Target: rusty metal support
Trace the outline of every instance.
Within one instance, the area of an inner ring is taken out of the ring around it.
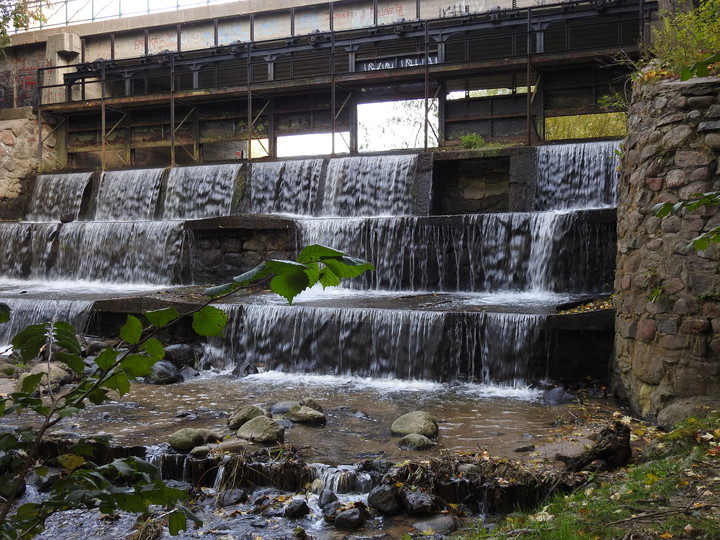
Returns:
[[[424,151],[428,151],[428,133],[429,111],[429,37],[427,20],[425,21],[424,28],[425,28],[424,59],[424,63],[425,67],[424,72],[424,147],[423,145]]]
[[[170,150],[170,166],[176,166],[175,141],[175,97],[174,93],[175,87],[175,69],[174,60],[175,56],[171,54],[170,65],[170,135],[171,139]]]
[[[105,92],[105,64],[103,64],[101,68],[101,143],[101,169],[105,171],[106,165],[105,153],[106,149],[106,115]]]
[[[532,136],[531,132],[532,126],[532,110],[531,87],[530,81],[531,75],[532,28],[532,8],[528,8],[527,15],[527,46],[526,77],[526,142],[527,146],[532,146]]]

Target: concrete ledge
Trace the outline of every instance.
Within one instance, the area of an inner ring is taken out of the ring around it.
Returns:
[[[18,107],[20,108],[4,109],[0,109],[0,121],[10,120],[27,119],[34,119],[35,117],[33,110],[33,107]]]

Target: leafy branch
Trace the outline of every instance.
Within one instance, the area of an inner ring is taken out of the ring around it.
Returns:
[[[100,404],[107,401],[110,391],[122,396],[130,391],[131,381],[150,375],[155,364],[164,357],[166,351],[156,335],[186,317],[192,317],[193,330],[201,336],[221,336],[228,319],[225,312],[211,304],[232,294],[242,288],[268,283],[272,291],[292,302],[300,292],[319,283],[324,287],[339,285],[342,279],[356,277],[374,268],[370,263],[326,246],[312,245],[302,250],[297,261],[270,260],[222,285],[205,289],[208,299],[198,306],[182,314],[174,307],[145,312],[146,325],[136,316],[129,314],[119,333],[120,341],[114,346],[107,346],[94,360],[95,370],[86,376],[81,346],[73,327],[65,322],[30,325],[12,339],[13,346],[26,364],[45,354],[47,372],[24,376],[18,391],[0,399],[0,417],[22,413],[28,409],[40,416],[39,427],[0,434],[0,539],[29,538],[43,531],[44,522],[52,513],[72,508],[97,508],[104,513],[119,511],[147,513],[151,504],[172,509],[167,514],[170,534],[175,535],[186,529],[188,519],[200,524],[200,519],[180,502],[188,497],[187,492],[165,486],[156,467],[138,458],[117,459],[106,465],[97,465],[91,460],[97,444],[107,444],[108,439],[100,436],[81,441],[55,459],[62,468],[62,477],[53,484],[47,499],[39,503],[29,503],[15,507],[28,475],[33,470],[42,475],[47,474],[47,467],[35,464],[40,458],[40,447],[47,432],[64,418],[76,415],[89,403]],[[64,363],[80,381],[75,387],[63,395],[57,395],[51,388],[50,367],[52,359]],[[0,323],[9,320],[10,308],[0,303]],[[41,386],[48,388],[48,399],[40,397]]]
[[[653,207],[653,213],[658,217],[665,217],[673,213],[678,213],[685,208],[688,211],[694,211],[703,206],[715,206],[720,205],[720,190],[714,192],[698,193],[693,195],[693,200],[674,203],[667,202],[658,204]],[[687,247],[700,251],[708,248],[711,243],[720,243],[720,224],[692,239]]]

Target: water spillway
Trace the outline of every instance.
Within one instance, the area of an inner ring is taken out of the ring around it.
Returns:
[[[417,154],[347,157],[185,167],[165,171],[160,169],[109,171],[99,175],[49,175],[38,182],[24,222],[0,224],[0,248],[15,255],[0,262],[0,275],[9,280],[66,281],[81,289],[77,282],[150,287],[223,281],[251,268],[264,257],[288,258],[305,245],[321,242],[373,262],[377,270],[348,283],[338,294],[302,295],[292,307],[262,298],[226,305],[231,321],[224,339],[209,342],[203,366],[239,372],[249,364],[270,370],[409,379],[457,380],[518,386],[547,377],[559,340],[547,327],[556,305],[578,297],[609,292],[613,269],[613,230],[607,226],[614,179],[612,144],[600,143],[537,150],[538,175],[532,211],[428,216],[419,200],[429,201],[441,184],[429,180],[426,158]],[[273,245],[270,239],[275,226],[289,229],[295,239],[292,247]],[[251,220],[250,212],[279,217],[284,225],[271,225],[274,217]],[[189,261],[201,262],[215,274],[196,272]],[[564,163],[554,166],[562,180],[547,174],[555,160]],[[75,195],[65,200],[57,195],[73,186]],[[581,173],[582,179],[570,181],[568,170]],[[60,216],[74,215],[72,222],[60,223]],[[227,226],[237,218],[244,224]],[[587,197],[589,210],[580,201]]]

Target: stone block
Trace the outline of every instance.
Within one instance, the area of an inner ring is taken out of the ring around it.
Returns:
[[[714,156],[707,152],[691,150],[681,150],[676,152],[674,162],[677,167],[695,168],[700,166],[709,165],[714,160]]]
[[[714,121],[704,121],[699,123],[697,130],[698,133],[712,132],[716,131],[720,131],[720,120],[716,120]]]
[[[690,200],[694,199],[696,194],[705,192],[709,190],[710,186],[708,182],[694,182],[683,187],[679,191],[679,196],[681,200]]]
[[[641,340],[647,342],[652,341],[655,337],[657,329],[657,325],[653,319],[643,319],[638,322],[637,327],[637,333],[636,337]]]
[[[666,177],[666,181],[665,183],[668,188],[676,188],[684,186],[686,184],[687,174],[681,169],[674,169],[669,171]]]
[[[679,397],[702,396],[705,392],[705,384],[703,378],[697,370],[690,366],[685,367],[679,367],[675,372],[672,381],[674,393]]]
[[[688,344],[687,336],[671,335],[660,336],[659,343],[660,347],[668,351],[676,351],[685,349]]]
[[[673,312],[679,315],[693,315],[699,312],[698,300],[696,298],[690,297],[685,296],[680,298],[674,303],[672,308]]]
[[[710,328],[710,321],[706,319],[689,318],[684,320],[683,320],[680,326],[680,331],[684,333],[691,334],[699,334],[705,331]]]
[[[710,133],[705,136],[705,145],[712,149],[716,150],[720,149],[720,133]]]
[[[687,106],[698,109],[705,109],[715,104],[717,100],[714,96],[709,95],[705,96],[695,96],[687,98]]]
[[[67,33],[62,33],[51,35],[47,37],[46,48],[46,57],[51,58],[53,54],[58,54],[71,58],[80,54],[81,52],[81,37],[77,34]]]
[[[693,134],[693,129],[687,125],[681,125],[673,128],[667,133],[665,135],[662,140],[662,145],[664,149],[676,148],[684,144]],[[682,118],[682,114],[678,116]]]
[[[677,317],[669,316],[660,316],[655,319],[657,327],[658,332],[666,334],[673,335],[677,334],[679,322]]]

